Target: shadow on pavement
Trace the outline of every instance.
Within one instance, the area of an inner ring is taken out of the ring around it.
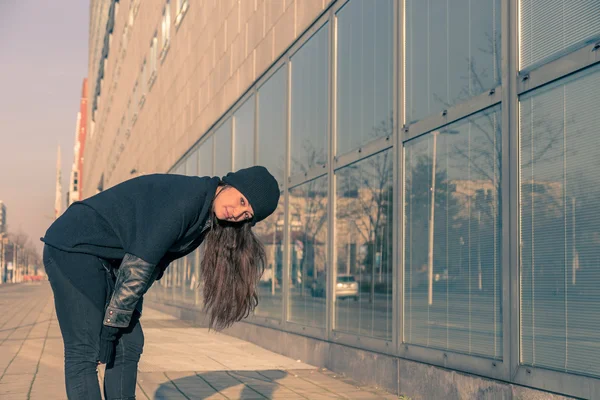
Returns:
[[[199,372],[193,375],[169,381],[161,384],[154,394],[154,398],[159,399],[168,399],[183,394],[187,397],[197,399],[207,399],[212,396],[217,392],[226,392],[229,388],[234,388],[235,397],[226,396],[230,398],[243,399],[255,399],[272,398],[279,385],[276,381],[286,377],[288,373],[281,370],[265,370],[261,371],[221,371]]]

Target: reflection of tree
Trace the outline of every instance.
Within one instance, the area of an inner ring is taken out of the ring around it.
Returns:
[[[318,148],[310,139],[305,139],[302,146],[304,152],[297,155],[292,152],[291,157],[293,174],[306,174],[310,169],[320,165],[324,165],[326,163],[325,150],[324,148]]]
[[[373,302],[376,282],[376,272],[378,267],[380,275],[389,273],[392,265],[392,227],[393,188],[392,184],[393,170],[393,152],[385,151],[342,169],[339,174],[339,184],[337,212],[337,221],[344,221],[347,226],[346,238],[348,242],[346,258],[338,256],[338,268],[346,263],[346,270],[350,271],[350,262],[356,249],[351,247],[357,243],[352,243],[353,239],[351,232],[357,232],[361,237],[366,249],[362,263],[366,273],[370,274],[369,291],[369,301]],[[391,117],[389,121],[383,121],[372,130],[371,136],[375,138],[391,135],[393,123]],[[343,242],[342,232],[338,232],[338,241]]]
[[[318,279],[319,272],[324,273],[326,269],[326,253],[324,249],[326,245],[326,232],[323,228],[327,221],[327,184],[326,176],[304,184],[291,190],[290,194],[291,236],[290,245],[292,264],[290,272],[290,279],[293,284],[301,283],[303,287],[309,277]],[[319,252],[316,247],[321,248]]]
[[[409,287],[416,287],[426,283],[425,278],[427,273],[428,255],[429,217],[430,213],[432,170],[433,163],[430,156],[420,155],[414,160],[410,160],[412,165],[407,168],[405,184],[406,201],[405,218],[405,258],[413,273],[407,277]],[[462,267],[460,262],[448,264],[446,257],[447,252],[451,247],[461,246],[459,234],[462,224],[460,204],[456,196],[456,186],[449,179],[446,171],[436,169],[435,176],[436,183],[435,204],[435,209],[444,211],[435,213],[440,217],[434,219],[434,230],[443,234],[443,240],[434,240],[433,254],[435,258],[434,266],[441,266],[450,269]],[[458,275],[460,270],[451,271],[447,273]]]

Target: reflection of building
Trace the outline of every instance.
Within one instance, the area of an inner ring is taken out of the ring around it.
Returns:
[[[7,209],[5,204],[1,201],[0,202],[0,234],[5,233],[6,233],[7,225]]]
[[[74,159],[70,178],[68,198],[68,203],[70,204],[81,199],[81,195],[83,188],[83,183],[82,179],[83,173],[84,154],[85,146],[87,123],[87,79],[83,79],[82,92],[80,103],[80,109],[77,115],[76,129],[74,151]]]

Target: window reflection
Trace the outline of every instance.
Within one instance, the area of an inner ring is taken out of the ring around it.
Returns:
[[[294,188],[290,190],[289,200],[290,252],[290,282],[289,305],[289,320],[306,326],[325,327],[327,252],[327,177],[325,176]]]
[[[351,0],[337,14],[337,129],[337,154],[347,153],[376,138],[391,135],[392,128],[393,52],[393,4],[391,0],[379,0],[375,2],[367,2],[360,0]]]
[[[314,167],[325,164],[327,152],[328,122],[329,46],[329,26],[326,24],[316,33],[307,42],[291,59],[292,73],[291,92],[291,175],[305,172]]]
[[[335,329],[352,333],[386,339],[392,339],[392,323],[393,249],[393,166],[392,151],[388,150],[384,152],[344,168],[336,173],[336,230],[335,235],[337,276],[335,284]]]
[[[215,168],[214,175],[221,177],[225,175],[229,172],[231,172],[232,166],[232,145],[231,124],[231,120],[229,117],[216,131],[214,134],[215,145]]]
[[[287,65],[278,70],[258,91],[258,100],[259,104],[258,111],[259,115],[258,122],[258,164],[264,166],[270,171],[280,184],[284,182],[286,147],[286,138],[287,130],[286,123],[287,105],[286,103]]]
[[[497,358],[502,357],[501,258],[501,148],[500,109],[496,107],[408,142],[405,146],[405,237],[404,264],[405,340],[410,343]]]
[[[266,261],[265,270],[261,278],[258,286],[259,304],[255,311],[256,315],[280,320],[282,311],[282,285],[284,258],[283,259],[284,249],[283,235],[284,231],[284,196],[282,194],[277,208],[273,214],[263,221],[254,227],[254,232],[265,247],[266,255]]]
[[[596,67],[534,91],[520,99],[520,222],[521,244],[520,254],[521,328],[521,357],[523,363],[568,372],[600,376],[600,368],[597,361],[600,356],[600,335],[597,328],[598,305],[600,300],[600,209],[598,202],[600,195],[597,160],[600,147],[598,139],[600,87],[600,69]]]
[[[199,151],[195,150],[190,154],[188,155],[186,160],[185,163],[185,174],[189,176],[196,176],[198,171],[197,169],[198,165],[198,152]]]
[[[234,170],[238,170],[244,168],[254,165],[254,142],[255,100],[253,95],[234,113],[234,137],[235,147]]]
[[[198,176],[213,176],[213,138],[211,135],[199,148],[198,153]]]
[[[405,95],[406,123],[417,121],[484,92],[499,85],[501,77],[500,36],[501,0],[454,0],[450,2],[443,0],[406,0],[405,20],[406,24],[405,54],[406,60]]]

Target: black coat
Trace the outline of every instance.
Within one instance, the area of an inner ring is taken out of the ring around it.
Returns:
[[[156,279],[160,278],[170,262],[191,253],[202,243],[211,212],[211,204],[220,180],[215,177],[191,177],[179,175],[155,174],[131,179],[85,200],[72,204],[50,227],[42,240],[48,245],[63,251],[90,254],[119,266],[115,286],[105,313],[104,326],[124,328],[128,326],[133,312],[143,295]],[[87,286],[96,283],[87,281],[85,274],[78,270],[79,265],[62,265],[61,269],[74,285],[84,292]]]
[[[90,254],[106,259],[122,259],[127,252],[155,265],[164,259],[174,260],[194,250],[199,244],[192,248],[188,246],[198,239],[210,213],[210,206],[219,182],[219,178],[195,177],[167,174],[154,174],[139,177],[126,181],[82,201],[73,203],[50,227],[42,240],[47,244],[64,251]]]

